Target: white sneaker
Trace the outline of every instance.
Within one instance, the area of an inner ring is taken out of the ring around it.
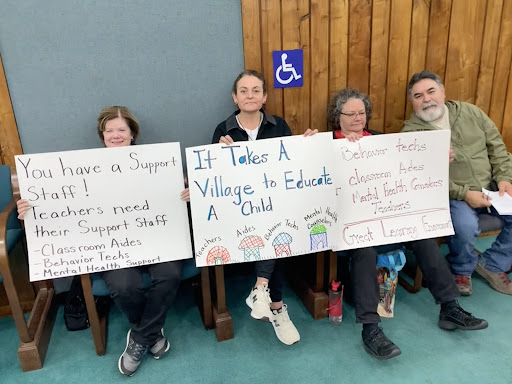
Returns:
[[[270,306],[271,301],[268,287],[266,283],[264,283],[257,286],[256,289],[251,290],[250,294],[246,299],[246,303],[251,310],[251,316],[255,319],[265,321],[269,321],[273,316]]]
[[[153,355],[154,359],[158,360],[168,352],[170,348],[170,342],[165,338],[163,328],[160,329],[157,340],[152,346],[151,345],[149,351],[151,355]]]
[[[273,310],[272,324],[274,328],[275,332],[277,336],[280,341],[287,345],[292,345],[300,340],[300,336],[296,328],[290,319],[288,313],[286,304],[284,304],[282,308],[278,310]]]

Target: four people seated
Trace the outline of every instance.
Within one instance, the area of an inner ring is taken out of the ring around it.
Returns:
[[[473,248],[478,231],[478,212],[489,207],[490,203],[481,191],[481,187],[490,188],[494,181],[500,193],[512,194],[512,164],[499,133],[490,119],[475,106],[461,102],[445,101],[444,88],[438,76],[425,70],[412,77],[408,90],[415,113],[405,122],[404,131],[450,129],[454,161],[450,165],[450,206],[455,235],[449,238],[450,253],[447,265],[434,239],[412,241],[406,244],[414,253],[436,304],[440,305],[438,326],[443,329],[479,330],[488,327],[487,321],[475,317],[461,308],[456,299],[460,295],[471,295],[471,274],[475,268],[499,292],[512,294],[512,286],[506,275],[512,264],[511,216],[503,216],[505,227],[491,248],[478,257]],[[132,325],[128,332],[125,350],[119,359],[119,369],[122,374],[130,376],[134,374],[147,351],[157,360],[169,350],[170,344],[163,334],[165,318],[179,286],[181,261],[150,265],[143,268],[151,275],[152,286],[146,293],[141,286],[141,268],[114,270],[102,273],[112,297]],[[212,142],[229,145],[237,141],[247,141],[291,135],[291,129],[281,117],[271,115],[264,110],[267,95],[264,77],[256,71],[244,71],[235,79],[231,95],[238,110],[215,128]],[[380,319],[377,310],[379,299],[376,264],[377,252],[376,247],[367,247],[342,252],[350,258],[355,303],[356,321],[363,324],[362,337],[364,347],[371,356],[381,360],[393,358],[401,353],[400,349],[388,339],[379,325]],[[255,262],[256,280],[246,301],[252,318],[271,322],[279,340],[288,345],[298,342],[301,337],[290,319],[282,297],[283,274],[281,258]],[[328,108],[328,120],[335,138],[356,141],[378,133],[368,130],[368,122],[371,118],[372,106],[368,96],[354,89],[343,89],[334,95]],[[106,107],[98,118],[98,134],[106,147],[133,145],[139,133],[139,123],[126,107]],[[31,207],[26,200],[18,200],[20,218]],[[317,132],[309,129],[303,135],[310,136]],[[181,194],[183,199],[188,200],[188,189]],[[490,213],[497,215],[493,207]]]

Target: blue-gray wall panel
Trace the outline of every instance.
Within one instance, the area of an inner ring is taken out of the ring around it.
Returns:
[[[49,1],[27,0],[0,0],[0,50],[24,152],[33,153],[99,147],[100,143],[95,130],[96,117],[104,105],[127,105],[142,123],[140,143],[180,141],[183,147],[209,143],[216,124],[233,112],[233,104],[230,96],[232,81],[243,68],[243,51],[240,0],[179,0],[125,1],[57,0]]]

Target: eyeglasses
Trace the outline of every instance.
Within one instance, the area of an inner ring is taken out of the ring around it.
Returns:
[[[355,119],[357,115],[358,116],[361,118],[366,117],[366,112],[365,111],[361,112],[354,112],[346,113],[340,112],[342,116],[343,115],[346,116],[351,119]]]

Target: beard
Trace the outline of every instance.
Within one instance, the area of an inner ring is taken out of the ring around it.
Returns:
[[[423,104],[420,110],[415,112],[418,117],[422,120],[426,122],[430,122],[434,121],[438,119],[442,116],[443,112],[443,106],[439,106],[438,104],[433,101],[431,101],[431,102]],[[430,108],[427,110],[425,109],[429,107],[436,107],[434,108]]]

